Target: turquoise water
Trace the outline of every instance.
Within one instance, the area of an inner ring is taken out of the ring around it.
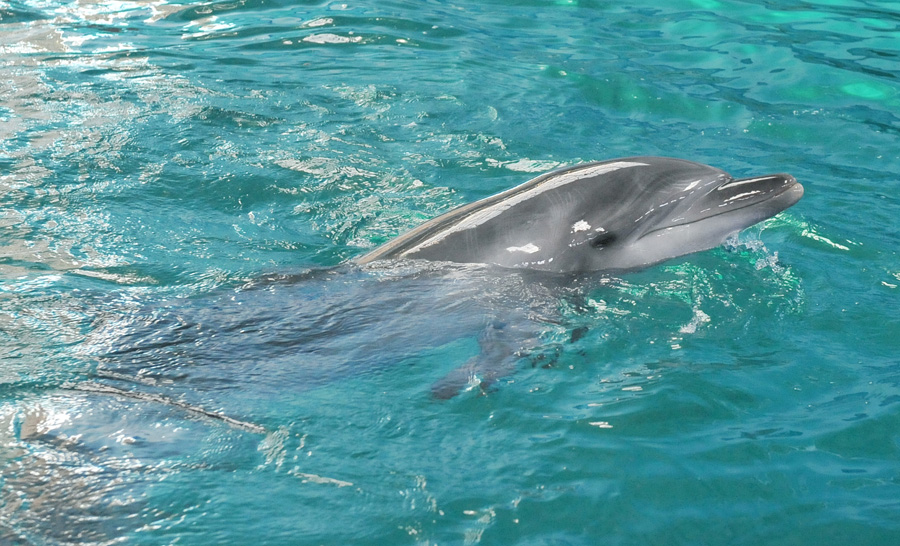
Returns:
[[[383,2],[49,2],[0,2],[0,544],[30,544],[897,544],[900,539],[900,261],[898,257],[900,153],[900,13],[895,2],[868,0],[619,2],[586,1]],[[674,156],[714,165],[740,177],[784,170],[803,182],[807,194],[795,207],[715,249],[624,276],[550,279],[464,268],[377,267],[359,271],[342,263],[439,213],[561,166],[637,154]],[[432,397],[432,386],[474,357],[498,317],[530,348],[485,396],[475,388],[443,402]]]

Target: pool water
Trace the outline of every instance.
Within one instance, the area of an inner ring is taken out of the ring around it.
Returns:
[[[605,2],[583,0],[287,2],[277,0],[89,2],[0,1],[0,543],[15,545],[98,544],[728,544],[897,544],[900,539],[900,185],[900,10],[895,2],[873,0]],[[356,268],[346,262],[436,215],[556,168],[635,154],[673,156],[713,165],[739,177],[789,171],[807,190],[798,205],[712,249],[630,274],[551,278],[472,266],[393,264]],[[476,384],[443,401],[438,386],[485,355],[500,355],[503,373],[484,392]]]

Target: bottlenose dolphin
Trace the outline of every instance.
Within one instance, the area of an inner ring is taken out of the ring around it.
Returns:
[[[786,209],[802,197],[803,187],[787,174],[735,179],[719,169],[678,159],[637,157],[580,165],[545,174],[519,186],[443,214],[355,260],[359,265],[384,260],[366,267],[341,267],[257,279],[244,286],[129,313],[109,312],[109,327],[98,329],[89,350],[97,354],[98,365],[91,382],[73,387],[79,391],[166,405],[252,431],[263,430],[259,425],[204,409],[219,392],[246,408],[282,395],[285,407],[296,393],[348,375],[355,370],[377,369],[389,363],[412,362],[424,351],[478,332],[479,352],[432,384],[432,396],[447,399],[466,389],[488,389],[500,379],[513,373],[521,361],[552,362],[561,342],[542,340],[548,330],[563,339],[566,322],[558,318],[558,296],[578,298],[578,293],[555,289],[573,284],[570,278],[541,278],[535,283],[531,275],[509,275],[485,264],[562,273],[631,270],[718,245],[731,234]],[[413,259],[407,267],[394,268],[389,259]],[[583,326],[571,332],[572,341],[585,332]],[[251,377],[253,390],[241,379]]]
[[[732,234],[768,218],[795,204],[803,195],[803,187],[788,173],[735,179],[720,169],[684,160],[658,157],[632,157],[578,165],[547,173],[511,189],[455,209],[433,219],[355,260],[360,265],[378,260],[402,258],[452,262],[493,264],[505,267],[534,269],[560,273],[634,270],[672,258],[718,246]]]

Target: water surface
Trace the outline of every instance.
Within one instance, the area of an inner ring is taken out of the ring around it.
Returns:
[[[867,0],[756,2],[704,0],[616,3],[574,0],[469,2],[54,2],[0,1],[0,542],[12,544],[748,544],[897,543],[900,535],[900,334],[898,231],[900,15],[894,2]],[[710,164],[738,176],[790,171],[807,189],[800,204],[718,248],[628,275],[559,280],[470,268],[349,268],[344,262],[443,211],[516,185],[554,167],[632,155],[666,155]],[[511,327],[527,349],[485,395],[475,387],[445,402],[432,397],[432,386],[488,349],[505,352],[506,338],[486,334]]]

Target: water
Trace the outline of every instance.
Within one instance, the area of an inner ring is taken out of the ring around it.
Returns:
[[[448,4],[440,2],[35,2],[0,2],[0,540],[5,544],[823,544],[896,544],[900,537],[900,355],[898,230],[900,14],[894,2],[867,0],[756,2],[701,0],[613,3],[570,0]],[[676,156],[713,165],[740,177],[785,170],[805,184],[801,203],[724,246],[622,277],[553,280],[467,268],[354,270],[341,264],[423,220],[556,167],[637,154]],[[445,402],[432,397],[432,386],[478,358],[481,348],[500,352],[513,369],[482,394],[475,387]],[[530,349],[518,358],[487,332],[511,332]]]

